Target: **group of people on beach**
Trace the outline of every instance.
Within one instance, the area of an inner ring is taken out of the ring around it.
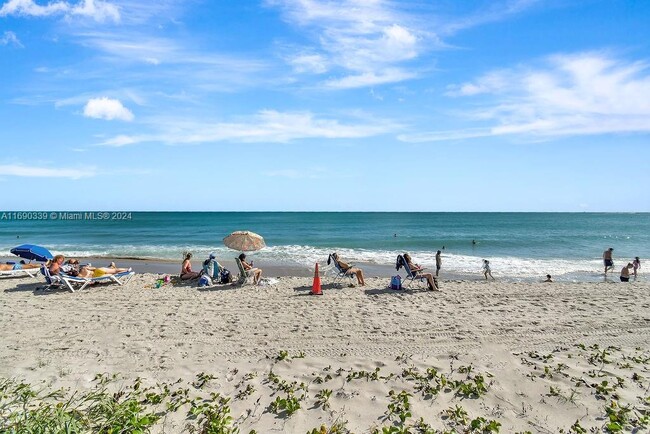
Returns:
[[[623,267],[620,272],[620,278],[619,276],[621,282],[629,282],[630,278],[630,270],[632,270],[633,275],[636,280],[638,275],[638,271],[641,267],[641,263],[640,259],[637,255],[633,260]],[[604,272],[606,278],[608,270],[614,271],[613,254],[614,249],[611,247],[603,252]]]
[[[633,260],[626,265],[621,268],[621,274],[620,276],[621,282],[630,282],[630,271],[631,269],[635,280],[637,277],[637,275],[641,266],[641,259],[636,255]],[[603,263],[605,266],[605,277],[607,277],[607,271],[609,270],[614,271],[614,261],[613,257],[614,249],[615,248],[611,247],[603,252]]]
[[[191,252],[185,252],[183,255],[183,261],[181,267],[180,278],[183,280],[193,280],[198,279],[202,276],[207,274],[212,278],[216,278],[216,273],[208,271],[211,266],[213,270],[215,269],[219,272],[225,270],[216,260],[216,256],[214,253],[210,253],[210,257],[203,262],[203,268],[198,272],[192,270],[191,260],[193,256]],[[236,258],[240,263],[243,270],[247,276],[253,278],[253,283],[257,284],[260,282],[262,274],[262,269],[254,267],[252,261],[249,263],[246,259],[246,255],[242,253]]]

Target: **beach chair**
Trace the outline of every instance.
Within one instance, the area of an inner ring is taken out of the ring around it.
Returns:
[[[58,289],[62,287],[63,281],[60,276],[56,275],[51,275],[48,267],[44,265],[39,269],[41,274],[45,277],[46,284],[44,287],[40,287],[44,290]]]
[[[59,276],[65,285],[71,292],[75,292],[75,285],[77,290],[83,290],[89,285],[95,283],[115,283],[121,286],[127,283],[132,278],[135,273],[132,271],[125,271],[125,272],[114,274],[107,274],[102,276],[87,278],[67,275],[61,272]]]
[[[25,269],[21,268],[17,268],[12,270],[0,271],[0,276],[9,277],[23,277],[28,276],[36,279],[41,269],[37,268]],[[17,265],[22,265],[20,264],[14,264],[14,268]]]
[[[237,282],[240,285],[253,284],[254,276],[248,271],[244,269],[243,264],[242,264],[240,259],[236,257],[235,261],[239,270],[239,278]]]
[[[221,283],[221,274],[223,271],[227,271],[223,266],[216,261],[216,259],[211,258],[205,261],[204,261],[202,270],[204,275],[208,276],[213,284],[217,283]]]
[[[404,289],[407,289],[408,285],[412,282],[416,281],[423,282],[427,285],[427,278],[411,270],[407,262],[402,255],[398,255],[396,262],[396,270],[399,271],[403,267],[406,273],[406,277],[403,279],[404,283],[403,285]]]
[[[342,269],[338,261],[334,257],[332,252],[328,257],[327,261],[327,265],[331,265],[332,267],[330,270],[335,274],[333,284],[342,284],[343,278],[347,277],[351,279],[354,279],[354,274]],[[352,264],[349,265],[352,266]]]

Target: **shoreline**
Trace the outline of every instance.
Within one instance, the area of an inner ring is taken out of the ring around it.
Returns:
[[[130,256],[84,256],[76,258],[82,263],[90,263],[96,266],[107,266],[111,262],[115,262],[118,267],[131,268],[137,273],[150,273],[176,275],[180,274],[181,260],[142,258]],[[263,277],[314,277],[314,265],[308,267],[300,264],[280,263],[256,259],[254,264],[264,270]],[[551,272],[554,281],[560,283],[620,283],[618,270],[605,276],[602,272],[588,272],[557,276]],[[404,277],[404,269],[396,271],[394,266],[358,261],[353,264],[362,268],[366,277],[375,277],[388,279],[392,276],[398,274]],[[479,271],[472,273],[466,273],[449,271],[445,268],[444,263],[438,278],[442,281],[485,281],[483,274]],[[497,281],[513,283],[538,283],[544,280],[545,276],[534,277],[503,274],[493,269],[493,274]],[[232,259],[216,259],[234,275],[239,274],[233,253]],[[321,278],[331,275],[330,268],[324,261],[320,261],[319,265]],[[201,270],[202,260],[192,258],[193,271]],[[0,263],[11,262],[17,262],[21,258],[5,256],[0,258]],[[647,279],[642,271],[636,280],[632,277],[630,282],[646,283]],[[435,268],[428,267],[424,269],[435,274]]]

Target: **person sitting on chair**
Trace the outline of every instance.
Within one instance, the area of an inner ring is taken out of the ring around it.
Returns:
[[[53,275],[58,275],[65,260],[65,259],[64,255],[56,255],[50,260],[46,263],[46,267],[48,268],[50,274]]]
[[[0,264],[0,271],[9,271],[13,270],[30,269],[40,268],[40,265],[36,264],[28,264],[23,260],[20,261],[20,262],[12,264]]]
[[[199,278],[200,274],[201,273],[192,271],[191,263],[192,253],[186,252],[184,255],[184,260],[182,264],[182,270],[181,268],[180,278],[183,280],[191,280]]]
[[[406,261],[409,268],[414,275],[418,277],[426,278],[429,290],[439,290],[437,282],[432,273],[423,273],[424,268],[417,264],[413,263],[409,254],[405,253],[403,256]]]
[[[245,260],[246,256],[243,252],[238,257],[241,263],[243,268],[249,276],[252,275],[254,284],[258,284],[260,280],[262,273],[262,269],[253,267],[252,261],[250,264]]]
[[[358,268],[359,267],[354,267],[340,260],[337,253],[332,253],[332,257],[338,266],[339,269],[343,271],[346,275],[350,275],[354,274],[357,278],[358,284],[365,287],[365,282],[362,269]]]

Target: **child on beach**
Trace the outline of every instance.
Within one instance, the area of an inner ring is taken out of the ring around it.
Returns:
[[[542,281],[545,283],[549,282],[550,283],[554,282],[553,281],[552,278],[553,277],[549,274],[546,275],[546,280]]]
[[[495,279],[492,275],[490,266],[488,260],[484,259],[483,262],[483,266],[482,268],[484,272],[483,273],[485,277],[486,280],[488,280],[488,274],[494,281]]]
[[[633,267],[633,274],[636,280],[637,276],[637,272],[640,267],[641,269],[641,264],[639,256],[635,257],[635,258],[632,263]]]

